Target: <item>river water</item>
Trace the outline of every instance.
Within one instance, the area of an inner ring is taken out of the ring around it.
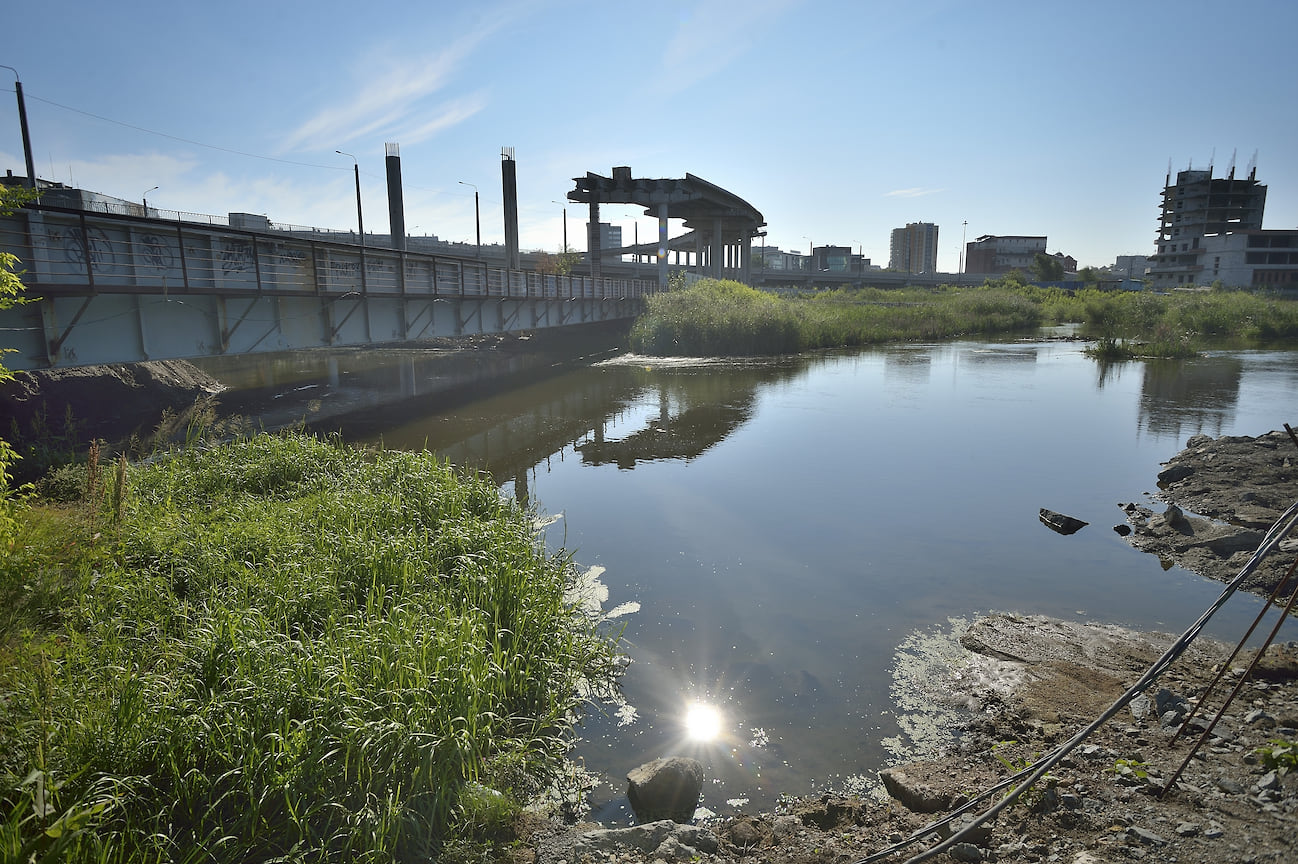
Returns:
[[[387,426],[372,413],[365,434],[391,448],[433,448],[455,463],[485,471],[550,522],[544,533],[550,548],[565,548],[597,586],[604,613],[625,630],[624,704],[605,703],[586,718],[576,756],[608,780],[590,793],[595,817],[610,823],[627,819],[623,775],[638,764],[663,755],[693,755],[706,765],[705,807],[715,812],[770,809],[780,794],[852,787],[906,750],[907,734],[890,694],[908,645],[995,609],[1180,632],[1219,594],[1221,586],[1132,549],[1112,528],[1123,522],[1121,502],[1149,503],[1160,467],[1193,435],[1259,434],[1292,422],[1298,363],[1295,352],[1222,352],[1189,361],[1101,366],[1082,353],[1083,343],[1045,339],[1033,342],[908,345],[769,361],[716,361],[620,357],[436,414]],[[1236,597],[1214,620],[1208,631],[1233,643],[1259,606],[1254,597]],[[692,738],[683,717],[695,702],[716,707],[714,735]],[[1051,532],[1036,517],[1043,506],[1091,523],[1069,537]]]

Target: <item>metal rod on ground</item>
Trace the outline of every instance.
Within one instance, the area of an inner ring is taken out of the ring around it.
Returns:
[[[1284,427],[1289,436],[1296,446],[1298,446],[1298,436],[1288,423],[1283,423]]]
[[[1174,746],[1178,739],[1185,734],[1190,723],[1198,713],[1199,708],[1205,705],[1209,696],[1230,668],[1231,664],[1251,637],[1272,604],[1275,604],[1280,593],[1287,583],[1293,571],[1291,566],[1289,573],[1279,581],[1245,633],[1238,642],[1227,659],[1223,662],[1212,680],[1202,693],[1199,700],[1191,709],[1176,732],[1168,742],[1168,748]]]
[[[1258,650],[1245,672],[1239,679],[1212,721],[1203,732],[1174,774],[1167,782],[1158,796],[1160,800],[1175,784],[1189,763],[1209,736],[1243,686],[1248,680],[1285,621],[1298,597],[1298,588],[1296,586],[1275,625],[1262,646]],[[1286,582],[1295,569],[1292,564],[1285,579]],[[1297,558],[1294,564],[1298,564]]]

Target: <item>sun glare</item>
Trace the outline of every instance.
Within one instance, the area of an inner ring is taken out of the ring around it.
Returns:
[[[698,741],[709,741],[717,739],[721,733],[722,718],[720,713],[715,707],[701,703],[695,703],[688,708],[684,721],[687,734],[690,739]]]

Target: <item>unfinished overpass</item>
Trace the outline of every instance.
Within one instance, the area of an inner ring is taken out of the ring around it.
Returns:
[[[645,214],[658,219],[657,265],[659,287],[666,286],[670,250],[686,254],[688,269],[718,277],[730,274],[744,282],[751,276],[751,239],[761,236],[766,222],[758,210],[737,195],[689,173],[682,179],[633,178],[630,167],[613,167],[611,178],[592,173],[573,179],[577,187],[566,196],[569,201],[589,204],[588,258],[593,276],[600,276],[601,258],[599,229],[599,208],[601,204],[628,204],[645,207]],[[691,233],[669,240],[668,219],[680,219]]]

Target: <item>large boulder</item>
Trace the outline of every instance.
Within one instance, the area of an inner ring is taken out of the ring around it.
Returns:
[[[703,779],[703,767],[699,761],[688,757],[669,757],[654,760],[639,766],[628,773],[628,798],[637,820],[642,824],[668,819],[674,822],[687,823],[692,821],[701,794]]]

